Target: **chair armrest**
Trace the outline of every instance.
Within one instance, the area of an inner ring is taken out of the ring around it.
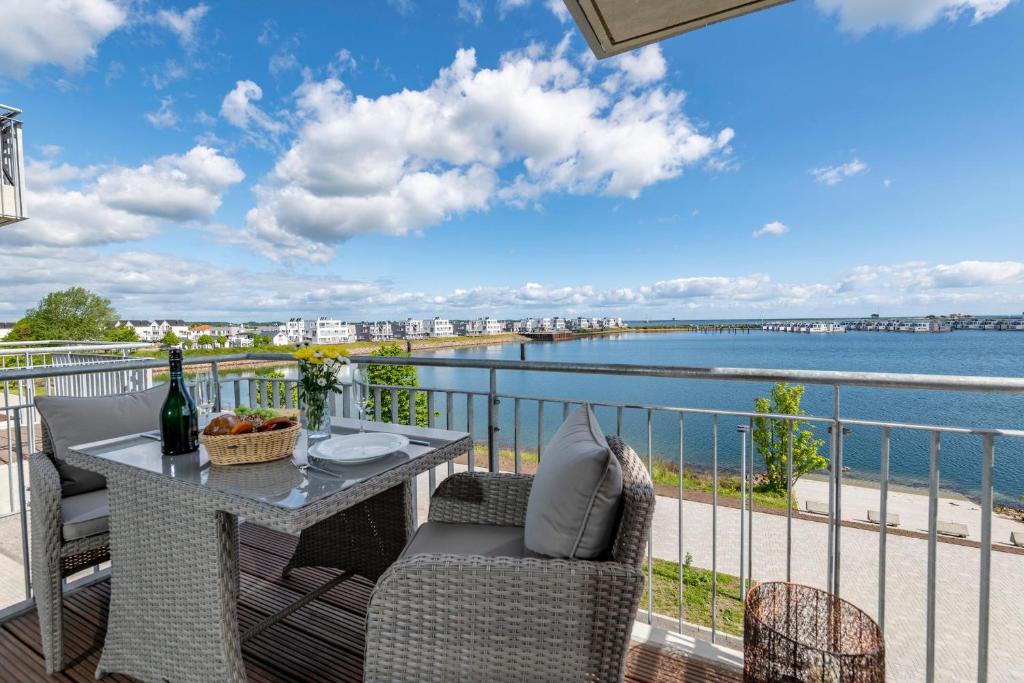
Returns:
[[[59,540],[62,523],[61,508],[62,491],[60,477],[55,465],[51,459],[44,453],[35,453],[29,456],[29,491],[31,496],[30,501],[32,513],[30,517],[33,524],[33,535],[36,535],[37,529],[43,531],[51,529],[55,530]]]
[[[378,580],[367,612],[366,681],[407,680],[621,680],[632,626],[644,583],[641,570],[621,563],[544,559],[423,554],[400,559]]]
[[[533,480],[533,476],[501,473],[479,472],[464,472],[452,475],[442,481],[431,498],[429,521],[434,522],[486,524],[504,526],[525,526],[526,509]]]

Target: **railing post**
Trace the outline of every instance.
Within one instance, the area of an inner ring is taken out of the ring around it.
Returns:
[[[495,369],[490,369],[489,374],[488,413],[488,450],[489,470],[492,472],[498,472],[500,468],[500,462],[497,438],[497,433],[499,430],[499,399],[497,395],[497,377]]]
[[[20,410],[14,409],[14,421],[15,433],[14,440],[17,460],[19,501],[20,509],[20,522],[22,542],[25,598],[31,599],[31,574],[29,546],[28,519],[25,474],[23,459],[23,443],[21,433],[21,427]],[[30,420],[29,430],[34,429]]]
[[[222,408],[222,402],[219,371],[219,364],[216,360],[211,363],[211,380],[214,385],[214,399],[213,412],[221,412]]]
[[[739,575],[740,597],[742,601],[745,595],[746,577],[745,571],[746,565],[746,557],[745,553],[746,537],[745,528],[747,492],[747,452],[746,425],[737,425],[736,431],[741,435],[741,460],[740,477],[741,481],[740,498],[741,503],[739,520],[740,524],[739,535],[740,546],[739,553]]]
[[[989,632],[992,541],[993,476],[994,458],[994,437],[989,433],[983,437],[982,456],[982,530],[980,566],[978,657],[977,676],[978,683],[986,683],[988,675]]]

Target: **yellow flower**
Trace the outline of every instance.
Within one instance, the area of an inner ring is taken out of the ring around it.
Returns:
[[[298,360],[307,362],[313,364],[322,364],[328,360],[334,361],[349,355],[347,350],[341,346],[333,345],[314,345],[303,347],[293,353],[293,357]]]

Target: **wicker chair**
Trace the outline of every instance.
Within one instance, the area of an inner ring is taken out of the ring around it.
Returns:
[[[644,582],[641,565],[654,510],[655,495],[649,475],[635,452],[617,437],[607,439],[623,470],[623,498],[618,526],[608,557],[601,561],[553,559],[530,556],[529,550],[517,557],[439,553],[410,554],[416,539],[376,584],[368,610],[365,676],[366,681],[424,680],[589,680],[609,681],[622,679],[629,640]],[[532,476],[469,472],[453,475],[441,483],[431,501],[429,522],[493,526],[495,537],[508,536],[524,526]]]
[[[53,452],[49,431],[44,425],[42,429],[42,452],[30,455],[31,527],[32,536],[31,551],[32,581],[47,673],[56,673],[64,669],[63,640],[63,599],[62,579],[82,570],[109,560],[109,538],[104,520],[97,520],[98,532],[72,540],[65,540],[63,531],[65,522],[60,475],[49,454]]]

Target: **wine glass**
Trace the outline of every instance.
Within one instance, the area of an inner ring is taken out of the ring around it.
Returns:
[[[358,407],[359,429],[360,433],[365,432],[365,422],[370,395],[370,388],[368,371],[361,367],[353,367],[352,375],[355,391],[355,399]]]
[[[212,386],[213,379],[211,372],[200,371],[195,374],[194,379],[195,400],[198,407],[200,415],[208,415],[213,412],[214,402],[214,390]]]

